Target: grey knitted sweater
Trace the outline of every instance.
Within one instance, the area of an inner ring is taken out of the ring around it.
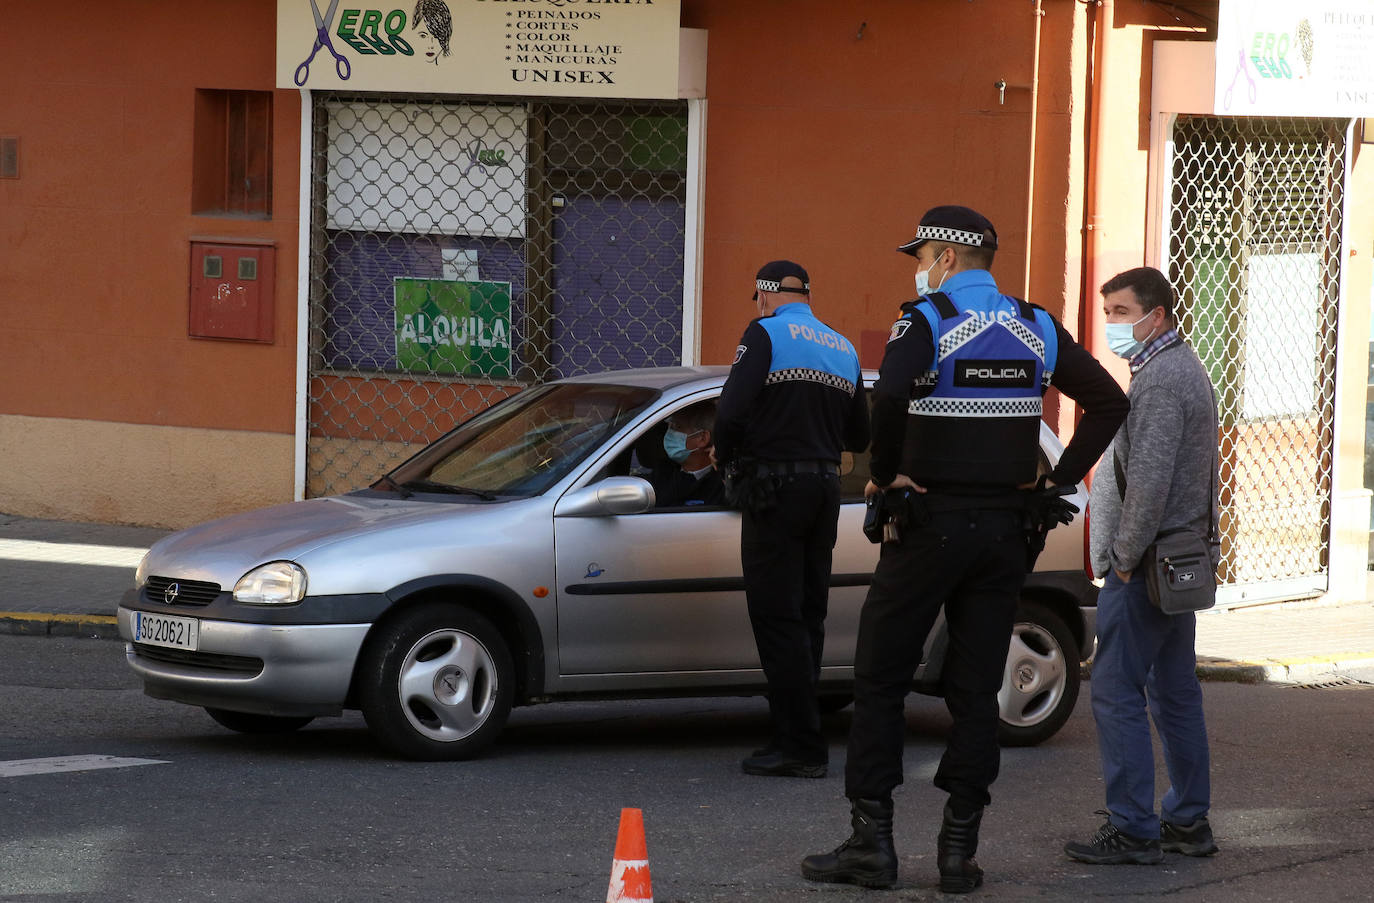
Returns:
[[[1209,509],[1214,511],[1217,458],[1218,422],[1215,395],[1209,376],[1193,349],[1182,341],[1154,354],[1132,377],[1129,390],[1130,412],[1097,469],[1090,495],[1090,558],[1095,576],[1104,577],[1110,567],[1122,572],[1135,571],[1146,549],[1162,531],[1189,526],[1205,538],[1209,530]],[[1120,459],[1127,480],[1124,502],[1117,485],[1113,459]]]

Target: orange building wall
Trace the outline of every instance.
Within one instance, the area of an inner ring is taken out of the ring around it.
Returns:
[[[1021,294],[1024,277],[1034,6],[1022,0],[970,3],[919,3],[906,0],[844,4],[818,0],[776,0],[744,4],[727,0],[683,0],[683,26],[709,30],[705,185],[702,361],[727,363],[751,312],[752,277],[761,263],[780,256],[796,259],[809,269],[816,313],[858,343],[864,330],[887,331],[900,303],[914,295],[912,259],[893,250],[912,236],[924,210],[937,204],[960,203],[980,209],[998,228],[1000,249],[992,271],[1006,291]],[[1077,171],[1070,154],[1074,55],[1080,5],[1070,0],[1047,0],[1041,44],[1032,298],[1056,313],[1064,310],[1066,246],[1082,214],[1065,202]],[[1001,78],[1010,84],[1002,105],[994,84]]]
[[[1097,181],[1096,201],[1087,215],[1096,232],[1096,254],[1085,265],[1084,308],[1080,322],[1083,342],[1125,386],[1129,381],[1129,367],[1108,350],[1102,328],[1100,285],[1121,271],[1150,264],[1167,270],[1167,260],[1148,260],[1148,232],[1157,226],[1150,219],[1148,207],[1151,136],[1151,93],[1153,46],[1155,40],[1215,40],[1215,32],[1202,17],[1135,2],[1118,2],[1104,5],[1102,39],[1105,43],[1105,64],[1101,73],[1103,101],[1099,109],[1090,113],[1101,117],[1100,148],[1096,155]],[[1206,12],[1214,19],[1215,6]]]
[[[0,354],[6,377],[0,381],[0,414],[287,433],[293,430],[299,121],[299,94],[275,91],[273,110],[274,193],[271,221],[191,216],[190,206],[193,111],[196,89],[273,89],[275,1],[259,0],[172,4],[156,0],[118,0],[76,3],[59,15],[51,3],[9,0],[0,41],[0,134],[20,137],[20,180],[0,180]],[[277,249],[274,343],[265,345],[188,338],[187,332],[189,238],[199,235],[273,239]]]

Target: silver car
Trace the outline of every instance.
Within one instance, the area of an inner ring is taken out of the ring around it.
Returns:
[[[647,472],[668,418],[688,405],[718,397],[728,368],[698,367],[611,372],[532,387],[473,417],[362,491],[290,503],[229,517],[171,534],[151,547],[117,613],[128,661],[153,697],[204,707],[220,725],[242,732],[289,732],[318,717],[359,708],[379,742],[402,756],[430,760],[470,758],[497,739],[513,706],[576,698],[762,694],[766,689],[746,611],[739,556],[740,514],[722,506],[657,507]],[[1078,698],[1080,664],[1091,652],[1096,591],[1082,570],[1082,518],[1054,532],[1024,590],[1000,698],[1003,743],[1036,744],[1060,729]],[[866,460],[846,458],[821,687],[824,710],[848,704],[859,612],[879,551],[861,532]],[[933,633],[912,689],[938,695],[946,640],[942,622]],[[1055,462],[1063,447],[1042,424],[1043,468]]]

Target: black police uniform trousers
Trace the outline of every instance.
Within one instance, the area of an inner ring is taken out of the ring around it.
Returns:
[[[997,694],[1001,685],[1019,594],[1026,572],[1026,547],[1021,510],[957,508],[932,513],[927,524],[904,527],[899,543],[885,543],[861,613],[855,664],[855,703],[846,764],[846,796],[888,801],[894,788],[903,782],[904,704],[926,640],[942,605],[948,626],[949,644],[943,664],[943,692],[953,725],[933,783],[950,794],[958,809],[980,808],[990,801],[988,790],[999,772],[1000,754],[997,737],[999,716]]]
[[[741,560],[749,615],[767,684],[772,736],[767,746],[813,765],[828,762],[828,749],[820,730],[816,693],[824,645],[824,629],[834,544],[836,540],[840,492],[838,475],[803,473],[777,477],[776,505],[760,513],[744,510],[741,533]]]

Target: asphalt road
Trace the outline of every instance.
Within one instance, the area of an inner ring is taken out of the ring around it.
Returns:
[[[115,641],[0,636],[0,776],[0,823],[0,901],[98,901],[601,901],[605,897],[621,806],[643,808],[655,901],[899,901],[935,899],[934,840],[942,797],[929,783],[949,724],[939,701],[914,697],[908,706],[907,784],[898,792],[896,840],[902,871],[899,886],[883,893],[804,882],[796,871],[800,856],[832,847],[849,833],[840,775],[848,714],[829,717],[833,774],[823,781],[752,778],[738,772],[738,759],[764,735],[765,703],[747,699],[562,704],[517,710],[503,739],[487,757],[467,763],[413,763],[390,758],[373,743],[360,716],[320,720],[293,736],[267,738],[233,735],[195,709],[143,697]],[[984,824],[980,857],[990,881],[974,900],[1094,899],[1263,900],[1369,900],[1374,869],[1374,685],[1313,689],[1206,683],[1214,759],[1214,826],[1223,852],[1207,861],[1171,856],[1159,867],[1087,867],[1070,862],[1058,851],[1064,840],[1085,838],[1100,824],[1101,790],[1087,690],[1067,728],[1041,748],[1008,751]],[[13,774],[16,760],[107,755],[162,763],[66,772]]]

